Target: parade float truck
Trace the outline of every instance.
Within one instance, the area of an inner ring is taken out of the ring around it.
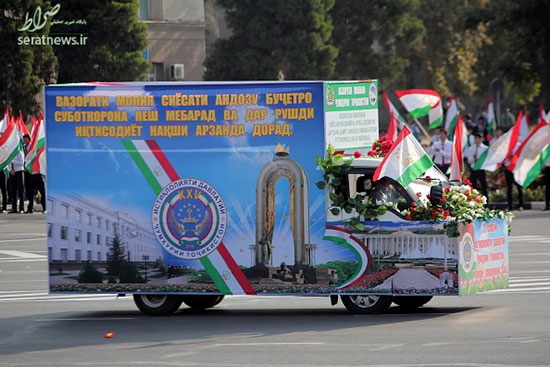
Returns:
[[[461,295],[508,287],[508,222],[505,214],[484,209],[484,198],[466,184],[451,184],[437,168],[431,167],[405,187],[387,176],[374,181],[373,175],[390,143],[378,137],[378,86],[376,80],[345,82],[133,83],[89,83],[46,86],[45,103],[48,202],[47,225],[50,292],[56,294],[81,293],[132,295],[139,309],[150,316],[174,313],[184,303],[195,310],[216,306],[227,295],[259,295],[328,296],[334,305],[340,298],[349,311],[356,313],[380,313],[387,310],[392,302],[406,309],[422,306],[434,296]]]

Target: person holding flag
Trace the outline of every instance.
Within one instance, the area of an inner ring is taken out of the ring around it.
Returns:
[[[482,194],[488,198],[488,185],[486,175],[486,171],[482,169],[475,169],[476,164],[479,159],[484,153],[488,148],[483,142],[483,136],[479,131],[474,134],[474,144],[467,149],[465,153],[467,160],[471,168],[470,180],[474,188],[481,192]]]

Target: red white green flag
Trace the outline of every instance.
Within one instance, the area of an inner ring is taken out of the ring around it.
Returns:
[[[42,114],[41,114],[36,125],[33,126],[30,145],[27,152],[27,156],[25,158],[25,167],[28,172],[33,173],[37,173],[46,174],[46,167],[41,164],[41,157],[44,156],[45,158],[45,123],[44,125]]]
[[[397,122],[395,116],[391,111],[390,113],[390,120],[387,133],[387,138],[394,142],[397,140],[398,135]]]
[[[397,133],[401,131],[405,125],[406,126],[410,129],[410,127],[406,124],[406,120],[402,117],[397,109],[392,103],[389,99],[387,94],[385,90],[383,92],[383,97],[384,103],[390,115],[393,113],[395,120],[396,118],[396,123]]]
[[[413,117],[416,118],[427,116],[429,117],[429,123],[430,129],[440,126],[443,121],[443,115],[441,105],[441,97],[436,91],[427,89],[410,89],[408,90],[400,90],[395,92],[401,102]]]
[[[464,123],[461,117],[458,115],[458,122],[456,125],[456,129],[453,140],[453,145],[451,158],[450,169],[450,181],[462,181],[463,167],[463,141],[465,136],[464,131]]]
[[[547,113],[545,112],[543,104],[540,104],[539,109],[539,113],[538,122],[536,123],[540,124],[542,122],[546,123],[550,123],[550,111]]]
[[[21,137],[21,138],[25,135],[29,135],[30,137],[30,134],[25,124],[22,114],[21,110],[19,110],[19,117],[17,121],[17,126],[19,130]]]
[[[431,159],[414,136],[410,133],[409,129],[405,127],[401,132],[389,151],[384,158],[382,162],[375,172],[373,177],[373,181],[377,181],[380,177],[388,177],[393,179],[406,188],[411,182],[423,174],[426,170],[434,165]]]
[[[493,103],[492,102],[492,98],[490,95],[488,101],[488,106],[487,125],[488,133],[487,140],[490,141],[495,135],[496,125],[496,121]]]
[[[454,131],[457,125],[458,117],[458,110],[456,101],[454,95],[450,95],[450,105],[446,113],[445,120],[445,128],[448,133],[448,139],[452,141],[454,136]]]
[[[518,144],[523,121],[523,112],[521,111],[514,126],[504,134],[502,135],[488,147],[480,157],[474,167],[474,170],[479,170],[481,169],[489,171],[494,171],[499,167],[514,153],[514,149]]]
[[[144,176],[156,195],[160,194],[164,187],[175,181],[178,181],[180,178],[155,140],[123,140],[122,143],[128,153]],[[208,255],[198,259],[213,280],[219,290],[223,294],[257,294],[231,255],[224,243],[222,242]]]
[[[546,161],[550,155],[550,124],[543,122],[538,125],[525,140],[511,159],[507,169],[514,173],[514,178],[516,182],[526,189],[529,185],[534,181],[541,171]]]
[[[18,130],[16,125],[13,120],[6,124],[8,125],[5,130],[0,137],[0,170],[4,170],[12,161],[18,153],[19,154],[23,149],[23,143],[19,137]]]

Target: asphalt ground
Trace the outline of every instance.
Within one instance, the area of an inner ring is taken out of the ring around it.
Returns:
[[[349,315],[341,303],[332,307],[327,297],[228,297],[215,308],[199,313],[183,307],[175,314],[164,317],[148,317],[139,312],[130,297],[118,298],[108,295],[48,295],[47,290],[47,276],[45,218],[44,214],[0,214],[0,366],[286,366],[550,366],[550,213],[536,210],[516,212],[510,240],[510,288],[504,291],[466,297],[436,297],[425,306],[413,312],[404,312],[394,306],[384,315]],[[114,332],[114,338],[103,338],[106,332]]]

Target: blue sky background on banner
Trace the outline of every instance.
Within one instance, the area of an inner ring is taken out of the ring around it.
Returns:
[[[192,177],[201,179],[213,185],[222,196],[229,211],[229,226],[224,242],[239,265],[251,266],[249,245],[254,244],[255,193],[257,176],[264,165],[273,158],[277,142],[290,147],[290,157],[299,163],[308,175],[310,186],[311,242],[319,245],[316,255],[317,263],[335,260],[347,260],[356,258],[349,250],[322,240],[324,232],[324,192],[314,185],[323,178],[314,161],[313,157],[323,155],[324,136],[323,123],[323,85],[319,82],[299,83],[217,84],[128,84],[117,86],[84,85],[77,87],[56,87],[47,89],[46,98],[47,145],[48,153],[48,192],[58,197],[74,192],[114,211],[127,212],[147,229],[151,227],[150,213],[155,195],[117,138],[75,138],[75,125],[128,125],[133,122],[135,110],[149,107],[121,108],[128,111],[129,123],[54,123],[55,95],[110,95],[110,109],[116,109],[115,95],[155,95],[155,107],[159,112],[159,122],[143,123],[142,139],[149,139],[149,124],[189,124],[189,137],[155,138],[180,177]],[[223,108],[236,108],[239,116],[237,123],[245,125],[246,137],[195,137],[195,126],[203,122],[164,122],[165,109],[216,109],[217,124],[223,123]],[[254,123],[292,123],[293,136],[288,137],[272,136],[252,137],[253,122],[245,122],[245,110],[254,106],[228,107],[215,105],[215,94],[259,93],[259,106],[268,108],[268,117],[263,121]],[[274,266],[282,262],[295,263],[290,222],[288,180],[280,179],[276,186],[276,219],[273,242]],[[160,103],[160,95],[178,93],[190,94],[209,94],[209,107],[163,107]],[[312,92],[313,104],[265,106],[265,92]],[[306,121],[275,121],[274,108],[315,107],[315,119]],[[198,261],[184,264],[200,266]],[[62,108],[66,110],[87,108]]]

